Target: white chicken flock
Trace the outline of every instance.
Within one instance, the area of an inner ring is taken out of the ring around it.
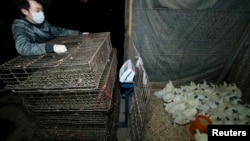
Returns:
[[[154,95],[159,98],[163,99],[164,103],[164,110],[170,114],[172,118],[174,123],[182,125],[186,124],[194,120],[196,116],[201,114],[207,116],[211,119],[213,124],[235,124],[240,125],[238,124],[249,125],[250,123],[250,105],[246,104],[243,104],[241,100],[242,94],[241,90],[234,83],[230,84],[224,83],[219,85],[215,85],[212,83],[207,84],[206,80],[202,83],[195,84],[194,82],[190,82],[190,85],[175,87],[174,86],[171,80],[170,80],[163,89],[154,92]]]

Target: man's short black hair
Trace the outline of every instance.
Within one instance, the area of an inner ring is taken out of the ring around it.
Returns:
[[[21,11],[22,8],[28,10],[29,10],[30,6],[29,1],[32,1],[30,0],[16,0],[17,10],[20,12],[21,16],[24,16],[22,12]],[[32,0],[35,1],[43,6],[43,0]]]

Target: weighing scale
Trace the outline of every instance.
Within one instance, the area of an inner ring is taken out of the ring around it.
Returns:
[[[132,59],[128,59],[122,66],[120,69],[119,74],[119,80],[123,89],[125,89],[125,120],[123,122],[119,122],[115,124],[119,127],[127,127],[128,122],[129,106],[129,96],[131,91],[134,87],[134,81],[133,81],[135,74],[135,68],[131,60]]]

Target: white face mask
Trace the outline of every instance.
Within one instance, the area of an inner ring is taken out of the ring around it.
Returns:
[[[41,11],[39,12],[32,13],[32,15],[34,23],[39,24],[43,23],[45,19],[44,12]]]

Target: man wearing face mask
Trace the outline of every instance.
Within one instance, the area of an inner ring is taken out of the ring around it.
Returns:
[[[79,35],[80,33],[79,31],[71,30],[58,27],[52,25],[48,22],[45,19],[42,2],[41,0],[17,0],[17,7],[20,12],[22,18],[14,20],[12,26],[12,31],[15,42],[15,46],[17,51],[20,55],[25,56],[40,55],[48,53],[63,53],[67,51],[67,49],[65,45],[61,44],[52,44],[47,42],[56,37],[71,35]]]

